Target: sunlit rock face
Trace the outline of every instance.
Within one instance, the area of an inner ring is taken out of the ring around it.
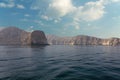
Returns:
[[[119,46],[120,44],[120,39],[118,38],[103,39],[89,36],[81,35],[73,37],[60,37],[52,35],[48,35],[46,36],[49,44],[56,45],[96,45],[111,46]]]
[[[68,44],[74,45],[74,38],[70,37],[60,37],[53,35],[46,35],[47,39],[49,44],[54,45],[70,45]]]
[[[119,46],[120,44],[120,39],[118,38],[111,38],[109,39],[103,39],[102,41],[102,45],[113,46]]]
[[[14,27],[8,27],[10,28],[6,28],[0,31],[0,44],[5,45],[32,45],[33,44],[38,45],[43,44],[41,45],[48,44],[47,41],[47,40],[43,31],[39,31],[27,32],[18,28]]]
[[[101,43],[101,39],[99,38],[88,36],[80,35],[73,38],[75,38],[74,42],[75,40],[74,44],[79,45],[100,45]]]

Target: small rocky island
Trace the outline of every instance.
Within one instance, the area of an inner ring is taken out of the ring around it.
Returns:
[[[45,36],[44,32],[42,31],[36,30],[38,31],[28,32],[23,30],[15,27],[10,27],[6,28],[0,31],[0,44],[3,45],[47,45],[48,44],[47,39]]]

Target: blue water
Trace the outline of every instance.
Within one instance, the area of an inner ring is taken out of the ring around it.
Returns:
[[[120,80],[120,47],[99,46],[70,46],[57,45],[53,46],[43,46],[39,47],[21,46],[0,46],[0,80]]]

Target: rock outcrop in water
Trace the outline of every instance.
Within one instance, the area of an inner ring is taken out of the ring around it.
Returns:
[[[120,39],[118,38],[103,39],[89,36],[81,35],[73,37],[60,37],[52,35],[47,35],[47,39],[49,44],[58,45],[97,45],[112,46],[119,46],[120,44]]]
[[[43,31],[39,31],[27,32],[18,28],[14,27],[8,27],[10,28],[6,28],[0,31],[0,44],[5,45],[44,45],[48,44],[47,41],[46,37]]]
[[[31,44],[34,45],[41,45],[48,44],[47,41],[47,39],[43,31],[40,31],[36,30],[38,31],[33,31],[31,34]]]

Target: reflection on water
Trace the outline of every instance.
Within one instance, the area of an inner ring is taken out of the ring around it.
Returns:
[[[120,80],[120,47],[99,46],[69,46],[57,45],[55,46],[11,46],[0,46],[0,80],[2,79],[3,80],[107,80]]]

